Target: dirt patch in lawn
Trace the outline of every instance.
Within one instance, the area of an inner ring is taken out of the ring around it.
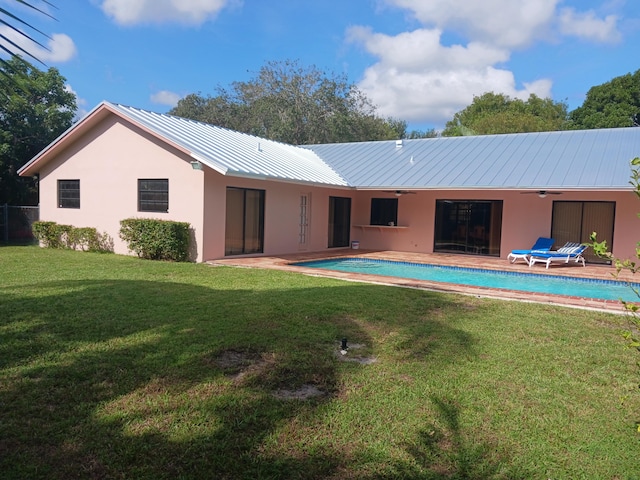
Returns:
[[[260,377],[266,376],[268,370],[275,367],[276,363],[275,355],[271,353],[261,353],[249,350],[233,349],[228,349],[209,359],[208,362],[221,369],[228,378],[232,379],[235,384],[244,384],[252,381]],[[295,388],[281,388],[272,392],[272,394],[275,398],[287,400],[306,400],[312,398],[325,396],[326,392],[311,384],[304,384]]]
[[[265,386],[270,382],[264,378],[269,376],[269,371],[276,367],[276,356],[272,353],[263,353],[251,350],[235,349],[227,349],[207,359],[206,361],[223,371],[225,375],[237,385],[257,382]],[[285,385],[271,392],[276,399],[290,400],[305,400],[325,396],[329,394],[311,383],[289,388]],[[335,353],[337,360],[344,362],[352,362],[367,365],[377,363],[377,358],[368,354],[365,344],[349,344],[346,350],[337,349]]]
[[[325,392],[320,390],[315,386],[310,384],[306,384],[294,389],[280,389],[272,393],[275,398],[289,400],[306,400],[312,398],[325,396]]]
[[[222,370],[226,376],[230,378],[236,382],[240,382],[250,376],[257,376],[263,373],[266,369],[275,364],[275,358],[274,354],[262,353],[248,350],[230,349],[221,352],[210,360],[211,363]]]

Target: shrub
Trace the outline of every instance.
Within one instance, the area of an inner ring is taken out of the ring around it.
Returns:
[[[62,225],[49,221],[38,221],[33,223],[32,229],[34,237],[44,246],[50,248],[62,248],[79,249],[84,251],[101,252],[113,252],[113,241],[109,235],[98,233],[96,229],[91,227],[86,227],[78,228],[68,225]]]
[[[79,249],[83,251],[88,251],[91,240],[97,238],[97,229],[90,227],[85,227],[83,228],[74,228],[68,235],[68,246],[73,249]]]
[[[100,234],[94,227],[83,227],[81,228],[74,228],[67,234],[68,242],[68,247],[76,250],[79,249],[83,251],[98,252],[113,252],[113,242],[111,238],[108,234]]]
[[[129,250],[133,251],[141,258],[158,260],[185,261],[189,260],[189,223],[151,219],[130,218],[121,221],[120,237],[127,243]]]
[[[73,227],[69,225],[62,225],[55,222],[47,221],[38,221],[33,223],[32,230],[35,238],[44,246],[50,248],[68,248],[68,237]]]

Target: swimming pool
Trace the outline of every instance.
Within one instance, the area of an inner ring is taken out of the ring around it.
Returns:
[[[560,295],[593,299],[635,301],[639,300],[631,288],[640,289],[640,284],[598,279],[590,279],[516,272],[507,272],[483,269],[425,264],[360,258],[342,258],[338,259],[299,262],[292,265],[330,270],[414,279],[464,285]]]

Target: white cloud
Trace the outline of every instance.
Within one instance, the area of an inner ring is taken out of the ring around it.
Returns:
[[[374,33],[370,28],[362,27],[352,27],[347,32],[347,40],[363,44],[368,52],[373,54],[379,58],[381,63],[406,71],[421,71],[427,66],[436,65],[438,69],[448,69],[464,65],[468,68],[482,68],[489,65],[508,60],[510,54],[507,50],[476,42],[470,42],[466,47],[461,45],[443,46],[440,41],[442,31],[435,29],[431,30],[421,29],[410,32],[405,32],[395,36]]]
[[[379,62],[366,69],[359,86],[378,107],[381,114],[400,118],[412,122],[428,122],[440,125],[452,118],[453,114],[472,102],[474,95],[480,95],[488,91],[501,92],[512,97],[527,98],[531,92],[543,97],[550,96],[551,81],[541,81],[529,84],[518,91],[513,72],[493,66],[509,59],[509,51],[477,42],[471,42],[465,46],[460,45],[444,46],[440,43],[440,31],[423,29],[394,36],[373,33],[370,29],[355,26],[346,34],[349,40],[363,45],[366,50],[378,57]]]
[[[45,63],[63,63],[68,61],[75,57],[77,53],[76,47],[73,41],[67,34],[53,33],[46,43],[46,49],[14,31],[8,27],[0,27],[0,34],[17,44],[36,58]],[[6,46],[15,51],[16,49],[12,46],[2,42]],[[15,52],[25,56],[22,52]]]
[[[170,107],[176,106],[178,102],[182,97],[182,96],[176,93],[169,91],[165,90],[161,90],[151,95],[150,99],[153,103],[157,104],[166,105]]]
[[[465,70],[461,68],[407,73],[396,70],[383,68],[379,63],[367,69],[360,86],[378,107],[381,114],[391,116],[412,122],[426,122],[441,126],[457,112],[472,103],[474,96],[490,91],[503,93],[513,98],[527,99],[532,92],[543,98],[551,96],[551,81],[545,79],[525,84],[523,89],[517,89],[513,72],[488,66],[482,69],[469,69]]]
[[[591,11],[583,13],[568,8],[557,10],[561,0],[486,0],[482,2],[465,0],[385,0],[387,4],[407,10],[424,27],[394,35],[377,33],[367,26],[353,26],[346,31],[346,41],[361,46],[378,60],[365,71],[359,86],[379,109],[379,113],[413,122],[426,123],[441,126],[473,101],[473,97],[490,91],[524,99],[533,93],[541,97],[551,97],[552,80],[545,78],[517,79],[507,66],[512,53],[517,50],[523,50],[541,41],[557,41],[566,35],[603,42],[611,42],[618,38],[615,16],[600,18]],[[445,44],[445,33],[453,33],[459,40],[458,44]]]
[[[131,25],[147,23],[177,23],[193,25],[198,25],[216,17],[221,10],[231,4],[235,4],[238,0],[103,0],[101,6],[103,12],[117,23],[123,25]]]
[[[79,97],[76,91],[72,88],[70,84],[65,84],[65,90],[75,95],[76,99],[76,103],[77,109],[74,121],[76,121],[86,116],[89,111],[87,107],[88,107],[88,103],[86,99]]]
[[[572,8],[565,8],[560,12],[559,19],[560,31],[565,35],[570,36],[574,36],[601,43],[615,43],[621,40],[621,35],[617,28],[617,22],[618,18],[614,15],[609,15],[603,19],[597,18],[596,14],[592,10],[584,13],[577,12]]]
[[[519,47],[527,45],[544,34],[544,27],[553,19],[556,6],[561,0],[486,0],[480,1],[458,0],[386,0],[389,4],[410,10],[423,25],[453,30],[470,38],[503,47]]]
[[[76,56],[77,50],[74,42],[67,34],[53,34],[47,44],[49,51],[43,50],[41,54],[45,61],[49,61],[59,63],[65,62],[70,60]]]

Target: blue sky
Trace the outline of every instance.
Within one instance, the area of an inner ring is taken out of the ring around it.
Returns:
[[[568,103],[570,109],[580,106],[589,88],[640,68],[640,1],[634,0],[229,0],[52,0],[59,9],[51,9],[37,0],[32,2],[50,11],[56,20],[25,11],[12,0],[0,0],[0,5],[18,13],[52,37],[39,39],[50,47],[47,52],[28,45],[50,67],[56,67],[67,80],[70,89],[76,93],[81,112],[87,112],[104,100],[165,113],[182,97],[190,93],[215,94],[215,87],[250,79],[267,61],[298,60],[304,65],[314,65],[323,71],[347,75],[378,107],[379,114],[406,120],[410,129],[441,128],[457,112],[472,102],[473,96],[492,91],[526,99],[530,93]]]

